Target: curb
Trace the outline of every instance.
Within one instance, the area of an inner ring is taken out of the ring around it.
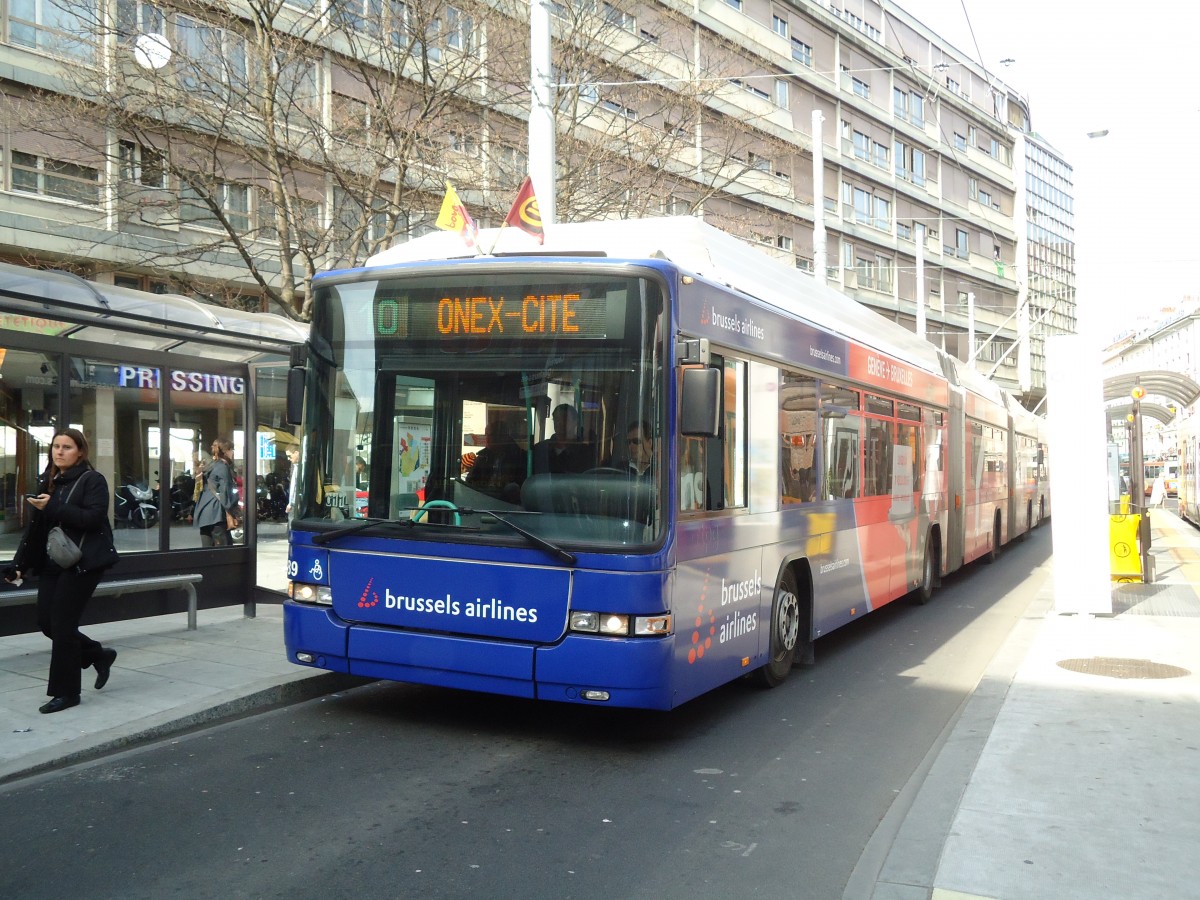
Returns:
[[[1043,579],[1031,601],[982,674],[979,682],[952,716],[872,834],[843,891],[842,900],[894,900],[930,896],[943,849],[962,798],[1017,673],[1053,607],[1052,563],[1047,561],[1030,575]]]
[[[50,747],[0,766],[0,786],[54,769],[80,763],[169,736],[181,734],[199,727],[229,721],[272,708],[303,702],[322,696],[371,683],[374,679],[337,673],[323,672],[319,674],[300,673],[258,683],[247,690],[231,690],[206,699],[169,710],[57,747]]]

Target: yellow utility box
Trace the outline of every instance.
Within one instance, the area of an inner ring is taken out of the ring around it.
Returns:
[[[1141,554],[1139,546],[1139,533],[1142,515],[1137,514],[1110,515],[1110,572],[1113,581],[1127,583],[1139,583],[1145,581],[1141,565]]]

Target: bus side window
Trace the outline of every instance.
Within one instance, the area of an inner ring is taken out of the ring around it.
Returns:
[[[860,460],[861,420],[856,416],[849,415],[843,419],[831,419],[826,422],[824,454],[826,469],[824,498],[829,499],[850,499],[858,496],[858,479]]]
[[[746,400],[747,384],[747,367],[745,361],[726,359],[721,361],[724,373],[723,420],[723,478],[723,501],[716,508],[738,508],[746,506],[747,430]]]
[[[817,380],[805,374],[783,371],[781,375],[779,391],[780,473],[780,498],[783,505],[812,502],[817,499],[819,487],[816,453],[817,443]]]
[[[705,439],[693,437],[681,437],[679,445],[680,510],[685,511],[702,510],[706,508],[708,475],[707,474],[707,451]]]

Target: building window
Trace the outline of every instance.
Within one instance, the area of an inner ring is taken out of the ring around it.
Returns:
[[[772,15],[772,30],[778,35],[786,39],[789,35],[789,24],[787,19],[778,15]]]
[[[95,205],[100,204],[100,172],[96,168],[13,150],[11,157],[11,186],[12,190],[83,203]]]
[[[123,182],[150,188],[166,188],[168,171],[165,154],[161,151],[132,142],[123,140],[119,142],[120,177]]]
[[[117,26],[118,36],[123,39],[134,39],[141,34],[165,34],[165,17],[163,11],[153,3],[146,0],[117,0]]]
[[[967,138],[957,132],[954,132],[954,143],[955,149],[963,151],[967,150]]]
[[[732,8],[738,11],[742,11],[742,0],[724,0],[724,2]]]
[[[212,92],[227,100],[234,96],[245,96],[249,86],[248,57],[245,38],[237,33],[211,25],[188,16],[178,16],[176,31],[181,53],[181,81],[184,88],[203,97],[205,91]]]
[[[208,184],[198,177],[195,182],[185,179],[180,192],[180,223],[225,230],[226,226],[235,232],[244,233],[250,231],[251,211],[251,191],[248,185],[219,181]],[[219,210],[219,214],[212,208],[214,203]]]
[[[884,169],[888,169],[890,165],[890,153],[887,147],[883,144],[876,142],[872,142],[872,161],[875,166]]]
[[[600,101],[600,107],[616,115],[631,121],[637,121],[639,117],[637,111],[629,107],[624,106],[612,100],[605,99]]]
[[[853,93],[865,99],[869,99],[870,95],[870,85],[864,81],[853,76],[851,79]]]
[[[788,82],[782,79],[775,80],[775,97],[774,101],[776,105],[784,109],[789,108],[790,102],[790,94]]]
[[[633,15],[618,8],[610,3],[604,2],[602,9],[603,18],[608,23],[631,33],[637,33],[636,19]]]
[[[876,229],[883,231],[891,231],[890,200],[875,195],[874,200],[874,220],[873,224]]]
[[[284,106],[279,115],[297,127],[306,127],[313,116],[321,114],[322,94],[320,86],[320,67],[316,60],[299,54],[280,54],[278,58],[278,97],[277,107]]]
[[[454,131],[450,131],[447,138],[449,149],[453,152],[458,153],[473,158],[478,158],[480,154],[480,148],[477,139],[472,135]]]
[[[925,156],[924,152],[901,141],[896,141],[894,146],[896,161],[895,169],[897,177],[909,181],[918,186],[925,186],[926,182],[925,171]]]
[[[853,131],[853,153],[856,158],[865,161],[869,160],[870,148],[870,140],[867,135],[857,131]]]
[[[969,258],[969,254],[968,233],[961,229],[956,229],[956,239],[955,254],[959,257],[964,259]]]
[[[924,127],[924,115],[923,111],[924,99],[921,94],[904,90],[900,88],[894,88],[894,112],[895,116],[918,127]]]
[[[63,3],[59,0],[8,0],[8,40],[12,44],[88,62],[94,58],[96,45],[89,28],[89,14],[86,10],[87,4],[83,4],[84,12],[78,12],[80,5]]]
[[[808,67],[813,67],[812,56],[813,48],[808,44],[793,37],[791,40],[792,52],[792,59]]]

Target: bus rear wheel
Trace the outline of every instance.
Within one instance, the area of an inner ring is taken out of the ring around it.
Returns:
[[[784,572],[776,588],[772,606],[770,625],[770,659],[757,672],[758,679],[765,687],[775,687],[785,681],[795,661],[799,639],[800,617],[800,601],[794,574],[789,570]]]
[[[937,582],[938,571],[940,567],[939,552],[933,533],[931,531],[927,536],[922,564],[921,579],[914,597],[919,605],[924,605],[932,598]]]
[[[997,558],[999,552],[1001,537],[1001,520],[999,512],[997,512],[994,519],[992,543],[984,558],[985,562],[988,564],[994,563]]]

